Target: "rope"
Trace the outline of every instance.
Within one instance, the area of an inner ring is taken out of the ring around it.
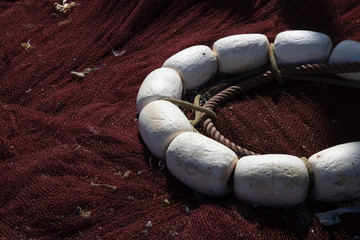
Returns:
[[[201,98],[209,99],[214,95],[232,85],[235,83],[240,81],[254,76],[267,71],[270,68],[260,68],[262,69],[258,69],[248,72],[244,73],[238,76],[228,79],[221,83],[212,85],[204,89],[197,94],[194,99],[194,105],[196,106],[200,106],[200,102]],[[200,124],[202,115],[202,111],[196,111],[195,109],[195,119],[191,121],[193,126],[196,127]]]
[[[194,128],[198,126],[201,121],[201,113],[203,112],[199,111],[196,111],[195,109],[195,116],[194,120],[190,120],[190,121]],[[201,94],[197,94],[194,99],[194,104],[195,106],[199,106],[200,108],[200,100],[202,95]]]
[[[318,82],[330,84],[340,86],[355,88],[360,88],[360,81],[350,80],[346,80],[330,77],[323,77],[325,76],[320,77],[315,75],[342,73],[360,72],[360,62],[351,62],[347,63],[338,63],[316,64],[310,64],[302,65],[294,67],[285,67],[280,69],[281,75],[290,80],[303,81],[314,82]],[[312,74],[316,76],[304,76]]]
[[[201,112],[208,115],[210,118],[215,119],[216,119],[216,113],[211,110],[204,107],[198,106],[195,105],[189,102],[177,99],[169,98],[163,98],[160,100],[165,100],[170,102],[176,105],[182,106],[193,110]]]
[[[217,94],[207,101],[204,107],[213,110],[221,103],[230,99],[241,93],[249,90],[266,83],[273,81],[270,70],[265,73],[248,79],[238,83],[233,86],[231,86]],[[257,155],[254,152],[235,144],[222,135],[215,127],[213,121],[204,114],[202,116],[202,127],[206,134],[215,140],[219,142],[233,150],[238,156]]]
[[[309,177],[309,188],[310,190],[313,185],[314,181],[314,179],[313,172],[309,162],[308,163],[308,159],[305,157],[303,157],[299,158],[303,161],[307,169]]]
[[[269,51],[270,65],[272,70],[272,74],[275,79],[282,85],[285,84],[285,79],[282,78],[281,73],[277,65],[276,59],[274,51],[274,45],[272,42],[269,46]]]
[[[285,78],[291,80],[306,81],[327,83],[335,85],[357,88],[360,88],[360,82],[347,80],[346,81],[328,77],[300,76],[298,75],[313,75],[328,74],[343,73],[360,72],[360,62],[337,63],[315,64],[309,64],[297,66],[296,67],[292,66],[283,67],[279,69],[277,65],[276,59],[274,51],[274,45],[272,42],[269,46],[269,52],[270,64],[273,77],[282,85],[285,83]]]
[[[283,77],[287,78],[288,77],[298,76],[301,75],[309,75],[330,74],[343,73],[360,72],[360,62],[349,62],[345,63],[325,63],[311,64],[307,64],[296,66],[288,66],[280,67],[280,71]]]
[[[228,79],[221,83],[210,86],[204,89],[198,94],[194,97],[194,103],[192,104],[186,101],[170,98],[164,98],[161,100],[166,100],[174,104],[185,107],[191,109],[195,111],[195,116],[194,120],[190,120],[190,122],[194,128],[197,131],[195,128],[200,124],[202,116],[202,112],[208,114],[211,118],[215,120],[216,116],[215,112],[206,108],[200,106],[200,101],[203,96],[211,98],[211,92],[218,92],[230,86],[234,83],[254,76],[268,70],[270,68],[263,68],[259,69],[244,73],[238,76]]]
[[[265,68],[262,68],[250,71],[231,78],[224,81],[219,84],[215,84],[205,89],[200,92],[203,96],[204,98],[209,99],[217,93],[227,88],[232,85],[236,84],[238,82],[255,76],[263,73],[270,70],[269,66]]]

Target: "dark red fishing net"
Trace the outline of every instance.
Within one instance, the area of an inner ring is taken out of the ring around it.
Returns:
[[[264,33],[272,41],[279,32],[290,29],[304,29],[318,31],[329,35],[335,44],[345,39],[360,41],[360,4],[358,0],[258,1],[224,1],[164,0],[128,1],[76,0],[76,5],[63,14],[54,8],[55,0],[0,1],[0,238],[5,239],[60,239],[64,238],[105,239],[258,239],[357,239],[360,235],[360,215],[355,213],[342,215],[342,222],[331,227],[322,226],[314,213],[335,209],[338,204],[321,204],[308,199],[303,204],[286,209],[278,209],[249,206],[231,194],[220,199],[207,197],[197,193],[177,181],[166,169],[160,172],[153,170],[147,161],[151,155],[139,137],[135,102],[138,90],[145,76],[160,66],[170,56],[187,47],[202,44],[210,46],[219,38],[239,33]],[[231,140],[242,146],[260,153],[284,153],[307,157],[320,150],[341,143],[360,140],[360,90],[317,83],[289,82],[283,86],[272,84],[251,91],[217,108],[218,117],[216,124],[219,130]],[[91,70],[82,79],[70,71],[83,72],[87,67]]]

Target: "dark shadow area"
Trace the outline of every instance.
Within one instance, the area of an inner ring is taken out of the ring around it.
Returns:
[[[335,44],[342,40],[343,33],[344,28],[334,21],[338,17],[336,14],[336,9],[330,6],[332,1],[323,0],[315,1],[304,0],[306,1],[289,0],[291,1],[284,1],[282,6],[277,14],[281,17],[291,30],[299,29],[317,31],[329,35],[332,39],[334,44]]]
[[[232,15],[239,16],[242,21],[247,19],[251,17],[254,13],[255,12],[264,5],[266,4],[265,1],[261,1],[251,0],[239,1],[235,6],[233,3],[226,1],[221,1],[211,0],[213,1],[208,1],[207,3],[209,7],[208,9],[220,9],[229,11],[230,15]]]

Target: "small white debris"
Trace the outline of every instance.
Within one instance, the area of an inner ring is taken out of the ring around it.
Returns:
[[[82,78],[86,77],[85,76],[85,74],[81,72],[71,71],[70,72],[70,73]]]
[[[54,3],[54,5],[57,11],[58,10],[60,12],[65,13],[71,8],[75,6],[75,2],[67,3],[67,0],[63,0],[62,5],[58,3]]]
[[[121,51],[114,49],[112,49],[112,52],[114,56],[118,57],[119,56],[123,56],[125,54],[126,50]]]
[[[30,43],[30,38],[27,42],[23,43],[21,43],[21,46],[25,48],[25,50],[27,50],[33,48],[33,47]]]
[[[146,225],[147,228],[151,228],[153,226],[151,221],[148,221]]]
[[[128,178],[131,172],[132,171],[128,170],[123,174],[123,178]]]

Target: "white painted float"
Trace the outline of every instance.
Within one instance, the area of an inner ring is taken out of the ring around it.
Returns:
[[[235,35],[222,38],[218,40],[214,43],[212,48],[218,59],[219,66],[218,67],[220,72],[225,73],[231,74],[245,72],[266,66],[268,64],[269,60],[268,50],[269,44],[268,40],[266,36],[262,34],[241,34],[239,35]]]
[[[166,153],[166,161],[169,171],[180,181],[191,188],[199,192],[209,196],[219,197],[227,194],[230,190],[228,183],[229,178],[233,171],[236,163],[238,159],[236,154],[227,147],[210,138],[194,132],[185,132],[177,136],[170,144]]]
[[[309,64],[318,63],[323,63],[327,62],[331,52],[332,48],[332,41],[327,35],[317,32],[302,30],[293,30],[291,31],[285,31],[278,34],[275,39],[274,44],[274,52],[276,60],[278,66],[291,65]]]
[[[178,73],[174,70],[169,68],[160,68],[151,72],[145,79],[139,89],[136,102],[137,112],[140,113],[143,108],[149,103],[153,101],[158,100],[162,98],[168,98],[181,99],[183,90],[182,82],[180,77]]]
[[[183,84],[186,89],[190,89],[195,88],[200,86],[209,80],[217,71],[217,60],[215,55],[211,49],[207,46],[201,45],[197,45],[185,49],[175,54],[165,61],[162,67],[166,67],[171,68],[177,71],[183,80]]]
[[[341,42],[336,46],[331,54],[329,59],[329,63],[350,62],[360,62],[360,42],[350,40],[346,40]],[[344,73],[336,74],[340,77],[345,79],[352,80],[360,81],[360,72],[355,72],[357,73]]]
[[[193,131],[193,128],[189,121],[182,111],[175,105],[167,101],[161,100],[157,100],[148,104],[144,107],[140,113],[138,121],[138,125],[140,134],[143,140],[148,148],[157,158],[161,159],[165,159],[166,151],[168,146],[173,139],[178,135],[183,132],[188,131]]]
[[[308,172],[305,165],[301,159],[294,156],[282,154],[267,154],[263,155],[243,156],[237,163],[234,175],[234,191],[237,197],[242,200],[264,206],[281,207],[294,205],[303,201],[307,195],[309,186],[309,179]]]
[[[314,179],[314,186],[312,190],[312,194],[315,199],[322,202],[334,202],[351,200],[360,197],[360,142],[352,142],[348,143],[337,145],[321,151],[311,156],[308,160],[312,170]]]

